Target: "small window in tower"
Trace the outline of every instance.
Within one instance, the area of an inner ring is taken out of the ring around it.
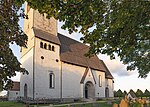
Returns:
[[[54,88],[54,86],[55,80],[54,82],[55,78],[54,73],[50,73],[49,76],[49,86],[50,88]]]
[[[40,48],[43,48],[43,42],[40,42]]]
[[[55,51],[55,49],[53,45],[52,47],[52,51]]]
[[[44,47],[44,49],[47,49],[47,44],[45,42]]]
[[[51,50],[51,45],[49,43],[48,49]]]

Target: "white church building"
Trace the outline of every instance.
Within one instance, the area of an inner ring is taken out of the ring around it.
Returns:
[[[113,77],[103,61],[99,59],[96,55],[90,58],[85,56],[89,49],[90,48],[86,45],[63,35],[57,32],[57,22],[54,18],[48,19],[43,15],[41,15],[38,11],[31,8],[26,4],[25,12],[28,14],[29,19],[25,19],[24,24],[24,30],[28,37],[27,48],[21,48],[21,60],[22,66],[28,70],[29,74],[22,74],[20,80],[20,87],[19,96],[24,98],[41,99],[45,98],[46,99],[96,99],[100,98],[113,97],[114,86],[113,83]]]

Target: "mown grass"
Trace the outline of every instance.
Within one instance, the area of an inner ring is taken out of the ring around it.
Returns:
[[[112,107],[112,105],[109,105],[105,102],[98,102],[94,104],[90,103],[86,103],[81,105],[82,104],[79,104],[71,106],[69,107],[99,107],[97,106],[104,107]],[[22,103],[13,102],[9,101],[2,101],[4,102],[0,102],[0,107],[27,107],[27,105]],[[53,107],[68,107],[69,104],[63,104],[61,105],[56,105]],[[39,104],[41,105],[37,105],[37,107],[44,106],[48,106],[48,104],[44,105],[46,104]],[[34,105],[29,105],[29,107],[34,107]]]
[[[8,101],[4,101],[0,102],[0,107],[25,107],[25,105],[21,103],[12,102]]]

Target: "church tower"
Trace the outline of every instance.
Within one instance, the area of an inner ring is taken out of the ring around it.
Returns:
[[[29,74],[30,75],[21,75],[20,84],[20,91],[21,97],[27,98],[31,98],[35,99],[38,98],[42,98],[46,96],[51,98],[55,97],[59,98],[60,89],[59,87],[60,63],[60,44],[59,40],[57,36],[57,20],[52,17],[53,18],[48,19],[46,18],[46,14],[41,15],[38,11],[39,10],[34,10],[28,6],[26,1],[25,6],[25,12],[28,16],[29,19],[25,19],[24,22],[24,31],[27,35],[28,37],[27,48],[21,48],[21,60],[22,66],[28,70]],[[53,78],[58,79],[58,83],[52,81]],[[41,94],[45,92],[50,93],[46,95]],[[56,89],[54,91],[54,88],[58,88]],[[40,81],[42,78],[42,82]]]
[[[48,33],[49,33],[54,36],[57,36],[57,20],[52,17],[53,18],[48,19],[46,18],[46,14],[41,14],[37,11],[39,10],[35,10],[29,7],[31,6],[27,5],[27,2],[25,2],[25,14],[27,14],[29,19],[25,19],[24,22],[24,32],[27,34],[28,38],[28,44],[27,42],[28,49],[24,48],[22,48],[22,55],[23,57],[24,53],[33,46],[33,42],[34,43],[32,38],[35,36],[33,30],[35,28],[40,29]],[[42,35],[41,36],[42,38]]]

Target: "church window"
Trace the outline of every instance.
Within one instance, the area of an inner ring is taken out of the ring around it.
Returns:
[[[54,79],[54,73],[50,73],[49,78],[49,86],[50,88],[54,88],[54,81],[55,77]]]
[[[102,85],[102,79],[100,74],[99,76],[99,87],[103,86]]]
[[[49,43],[48,48],[50,51],[51,49],[51,45]]]
[[[52,46],[52,51],[55,51],[54,46]]]
[[[44,56],[41,56],[41,59],[44,59]]]
[[[43,42],[40,42],[40,48],[43,48]]]
[[[47,44],[45,42],[44,47],[44,49],[47,49]]]

